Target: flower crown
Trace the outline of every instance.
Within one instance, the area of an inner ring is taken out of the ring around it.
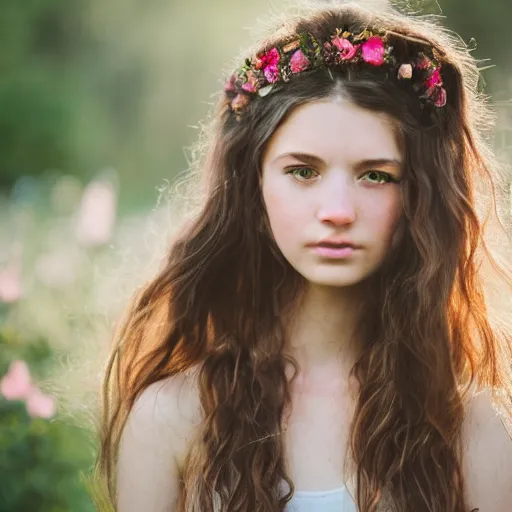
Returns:
[[[422,103],[429,103],[441,108],[446,105],[446,90],[442,87],[441,66],[434,58],[430,58],[420,51],[414,60],[397,65],[396,59],[393,55],[393,46],[387,44],[387,33],[374,33],[367,28],[358,34],[338,29],[333,36],[322,44],[311,34],[306,32],[298,35],[296,39],[280,47],[273,47],[267,51],[245,60],[244,66],[231,75],[225,85],[224,90],[230,101],[231,109],[239,116],[255,95],[263,97],[270,93],[278,83],[288,82],[297,74],[320,68],[328,68],[350,64],[360,64],[378,67],[386,65],[391,73],[396,73],[398,80],[410,80]]]

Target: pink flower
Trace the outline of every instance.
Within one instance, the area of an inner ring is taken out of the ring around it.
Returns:
[[[425,84],[427,88],[428,88],[439,85],[439,86],[443,84],[439,68],[436,68],[426,81]]]
[[[446,104],[447,100],[447,96],[445,88],[439,87],[437,90],[436,94],[436,98],[434,102],[435,106],[440,107],[444,107]]]
[[[290,68],[293,73],[297,73],[305,70],[309,67],[310,63],[309,59],[306,56],[300,49],[294,52],[290,60]]]
[[[235,88],[235,84],[237,77],[235,74],[232,74],[228,80],[225,84],[224,89],[224,91],[229,92],[234,92]]]
[[[274,47],[261,57],[256,58],[255,65],[256,69],[260,69],[264,68],[268,66],[277,66],[280,60],[280,55],[277,49]]]
[[[246,91],[251,93],[255,93],[256,91],[256,87],[257,79],[253,71],[249,70],[247,73],[247,82],[242,85],[242,89]]]
[[[418,58],[417,63],[416,61],[415,67],[418,69],[426,69],[430,67],[432,63],[432,61],[427,57],[423,54],[421,54]]]
[[[266,66],[270,65],[275,66],[279,63],[280,59],[280,56],[278,50],[274,47],[268,52],[264,56],[264,61]]]
[[[6,268],[0,270],[0,302],[11,303],[20,299],[23,293],[21,281],[21,264],[18,262],[12,264]]]
[[[269,66],[265,67],[264,72],[266,78],[269,83],[273,83],[277,82],[279,77],[279,73],[278,69],[276,65],[267,65]]]
[[[381,66],[384,62],[384,42],[380,37],[376,36],[371,36],[366,42],[362,44],[362,56],[364,61],[375,66]]]
[[[356,53],[357,49],[360,45],[353,45],[346,39],[338,36],[332,39],[332,43],[337,47],[340,52],[340,56],[341,60],[349,60],[353,58]]]
[[[242,84],[242,89],[247,92],[253,93],[256,92],[256,89],[254,84],[250,82],[249,82]]]
[[[41,418],[48,419],[55,415],[56,411],[56,401],[54,397],[42,393],[39,388],[35,387],[26,400],[26,408],[29,415],[33,418]]]
[[[27,412],[31,417],[48,418],[52,417],[56,411],[56,401],[54,397],[43,394],[37,386],[33,385],[28,366],[25,361],[17,360],[12,362],[7,373],[0,382],[0,393],[8,400],[24,400]]]
[[[0,393],[8,400],[23,400],[28,397],[32,390],[32,385],[31,378],[27,364],[21,360],[11,362],[7,373],[0,382]]]
[[[398,74],[398,78],[403,79],[411,79],[412,77],[412,65],[410,64],[402,64],[399,69]]]

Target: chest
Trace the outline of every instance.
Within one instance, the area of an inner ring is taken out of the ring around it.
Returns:
[[[294,482],[296,490],[307,491],[317,491],[337,489],[346,484],[350,491],[350,485],[347,481],[344,466],[348,452],[349,432],[350,423],[353,417],[354,403],[346,391],[334,387],[325,389],[309,389],[294,392],[292,396],[292,403],[287,415],[286,429],[283,440],[284,444],[288,473]]]

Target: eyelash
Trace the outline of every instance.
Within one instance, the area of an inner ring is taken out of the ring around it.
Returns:
[[[400,180],[399,180],[395,178],[390,174],[386,172],[377,170],[370,170],[363,173],[363,176],[368,174],[371,173],[378,173],[378,174],[386,176],[388,179],[388,181],[383,183],[376,183],[378,184],[395,183],[399,183]],[[288,168],[286,174],[291,174],[299,170],[315,170],[309,167],[301,166],[299,167]],[[311,181],[309,180],[304,180],[307,181]]]

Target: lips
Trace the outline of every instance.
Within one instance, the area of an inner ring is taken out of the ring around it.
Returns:
[[[307,244],[310,247],[319,247],[336,248],[340,249],[341,248],[345,248],[349,247],[355,249],[361,248],[361,246],[353,243],[349,241],[343,241],[331,240],[325,239],[327,240],[322,240],[316,243]]]
[[[311,249],[318,257],[334,260],[344,260],[351,259],[357,249],[351,244],[343,243],[338,243],[336,244],[323,242],[313,246]]]
[[[357,247],[350,243],[335,243],[325,242],[321,242],[317,244],[315,244],[315,246],[320,247],[340,248],[350,247],[355,248]]]

